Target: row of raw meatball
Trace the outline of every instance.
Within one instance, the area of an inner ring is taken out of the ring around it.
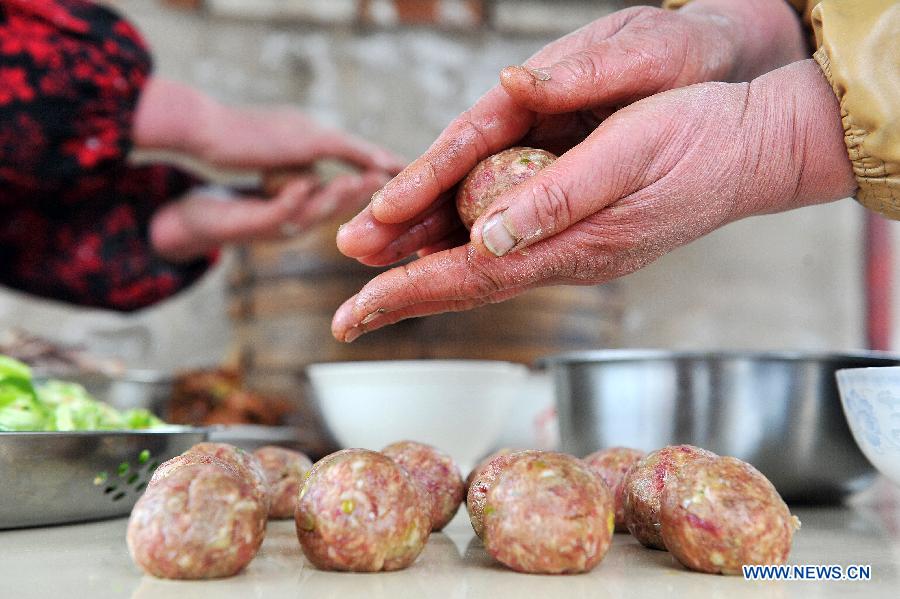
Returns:
[[[419,555],[431,530],[441,530],[457,512],[465,491],[458,468],[450,457],[429,446],[409,441],[386,446],[380,453],[363,450],[345,450],[326,457],[314,466],[304,454],[276,447],[264,447],[251,454],[235,446],[219,443],[201,443],[159,466],[131,514],[126,539],[133,561],[144,571],[159,578],[188,579],[217,578],[235,575],[254,558],[264,539],[268,518],[295,518],[298,537],[304,553],[313,564],[324,569],[364,571],[392,570],[406,567]]]
[[[351,448],[329,455],[314,465],[300,488],[300,480],[309,460],[286,475],[284,450],[260,450],[272,484],[276,485],[275,503],[268,499],[266,475],[254,457],[231,446],[205,443],[162,465],[132,514],[127,540],[134,559],[147,573],[170,578],[206,578],[233,575],[251,561],[263,539],[267,511],[277,518],[294,514],[298,539],[306,557],[321,569],[370,572],[401,569],[413,563],[424,547],[430,532],[442,529],[456,513],[464,497],[473,528],[493,557],[515,571],[543,573],[577,573],[591,570],[607,554],[614,529],[628,530],[647,547],[668,548],[685,567],[706,572],[738,573],[742,564],[784,564],[797,523],[770,482],[749,464],[686,445],[667,447],[647,455],[633,449],[611,448],[580,459],[556,452],[503,450],[483,461],[464,482],[452,458],[428,445],[406,441],[390,445],[379,452]]]
[[[525,572],[571,573],[588,571],[602,559],[608,549],[612,531],[629,532],[646,547],[667,550],[686,568],[707,573],[740,574],[744,564],[785,564],[790,550],[792,537],[799,524],[769,480],[748,463],[689,445],[674,445],[647,454],[635,449],[617,447],[598,451],[580,460],[563,454],[504,450],[487,458],[470,477],[467,504],[473,528],[493,556],[511,568]],[[586,468],[602,479],[601,491],[585,472]],[[604,522],[610,534],[603,535]]]
[[[264,540],[267,520],[293,517],[299,490],[313,463],[302,453],[271,446],[263,447],[252,453],[226,443],[200,443],[178,456],[160,465],[153,474],[146,491],[132,510],[127,531],[127,544],[133,560],[145,572],[161,578],[190,579],[227,577],[238,573],[252,560]]]

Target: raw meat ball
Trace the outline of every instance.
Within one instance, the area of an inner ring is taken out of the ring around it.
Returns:
[[[293,518],[300,489],[307,474],[312,467],[312,462],[305,454],[295,451],[275,446],[263,446],[254,451],[254,455],[260,463],[266,476],[270,491],[271,503],[269,510],[269,518],[276,519]]]
[[[717,457],[715,453],[690,445],[675,445],[665,447],[647,455],[631,468],[626,477],[624,485],[624,514],[627,528],[636,539],[647,547],[664,550],[665,546],[660,533],[659,513],[661,495],[666,485],[679,476],[685,465],[698,459]]]
[[[515,450],[508,448],[502,448],[482,459],[468,474],[465,481],[465,490],[467,494],[472,483],[478,475],[493,459],[502,455],[506,455],[514,452]]]
[[[567,454],[539,452],[519,457],[502,472],[488,493],[484,511],[484,525],[483,538],[486,550],[496,559],[512,569],[523,572],[555,574],[588,572],[602,560],[610,546],[614,529],[614,511],[612,495],[604,481],[581,460]]]
[[[799,520],[791,515],[788,508],[770,481],[751,465],[731,456],[693,461],[685,465],[679,477],[665,486],[662,495],[660,518],[662,539],[670,552],[687,568],[703,572],[741,575],[743,565],[783,564],[787,561],[794,531],[799,528]]]
[[[385,447],[382,452],[408,471],[416,483],[420,485],[430,504],[430,514],[433,531],[441,531],[457,512],[464,497],[464,484],[458,467],[450,456],[429,445],[410,441],[401,441]]]
[[[458,212],[466,229],[471,229],[472,225],[494,200],[503,193],[535,175],[539,171],[552,163],[557,157],[552,153],[539,149],[523,147],[514,147],[495,154],[481,161],[465,178],[457,191],[456,202]]]
[[[488,493],[498,479],[502,472],[518,459],[527,455],[544,453],[536,450],[524,450],[500,455],[488,462],[474,479],[468,491],[466,505],[473,529],[478,537],[483,539],[484,521],[484,509]]]
[[[239,447],[225,443],[203,442],[193,446],[184,453],[199,453],[214,456],[231,464],[245,473],[268,512],[271,501],[270,490],[266,476],[262,466],[253,454]]]
[[[627,532],[624,513],[624,480],[629,470],[646,454],[641,450],[623,447],[614,447],[598,451],[585,457],[584,461],[604,479],[613,494],[615,507],[616,532]]]
[[[259,528],[259,520],[265,520],[265,507],[259,502],[252,484],[217,463],[197,463],[177,468],[148,488],[132,510],[127,529],[127,544],[133,560],[142,570],[156,577],[179,579],[200,579],[232,576],[245,567],[255,556],[263,540],[264,531]]]
[[[319,569],[367,572],[402,569],[413,563],[422,550],[429,535],[431,522],[427,502],[409,473],[383,454],[362,449],[347,449],[327,456],[315,464],[300,492],[295,518],[297,535],[305,556]]]

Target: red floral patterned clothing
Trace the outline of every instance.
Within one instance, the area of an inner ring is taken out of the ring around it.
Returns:
[[[192,177],[172,167],[161,165],[134,167],[125,162],[131,147],[130,134],[135,106],[153,65],[141,35],[114,12],[84,0],[0,0],[0,245],[0,284],[72,303],[122,310],[135,310],[164,299],[194,282],[209,267],[208,259],[176,266],[155,255],[148,240],[148,224],[154,211],[198,182]]]

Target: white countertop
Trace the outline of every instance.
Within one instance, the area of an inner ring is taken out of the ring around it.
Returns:
[[[795,538],[790,564],[870,564],[873,580],[866,582],[757,581],[688,572],[675,563],[668,553],[644,549],[628,535],[618,534],[605,560],[589,574],[566,576],[543,576],[514,573],[493,562],[471,531],[464,508],[444,532],[432,535],[423,554],[411,568],[400,572],[369,574],[334,573],[316,570],[303,558],[291,521],[272,522],[260,553],[243,573],[230,579],[207,581],[166,581],[142,575],[130,560],[125,544],[126,519],[84,524],[0,532],[0,599],[71,598],[85,599],[174,597],[178,599],[206,598],[371,598],[376,599],[429,598],[526,599],[532,597],[666,597],[807,599],[854,596],[900,598],[900,494],[882,481],[848,506],[824,508],[794,508],[804,525]]]

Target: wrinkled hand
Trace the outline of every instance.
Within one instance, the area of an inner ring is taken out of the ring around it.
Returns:
[[[677,12],[645,7],[624,10],[600,19],[544,48],[521,67],[508,67],[501,72],[501,83],[447,127],[431,148],[373,198],[371,205],[340,231],[337,244],[343,253],[370,265],[387,265],[418,251],[420,256],[461,243],[468,237],[449,198],[452,189],[482,158],[514,145],[530,145],[561,154],[585,139],[616,107],[665,90],[704,81],[721,80],[742,81],[802,57],[804,46],[797,18],[784,0],[696,0]]]
[[[385,184],[389,177],[380,171],[369,171],[358,174],[341,175],[323,186],[311,170],[308,174],[292,176],[272,199],[243,197],[239,198],[217,198],[204,191],[192,192],[186,197],[163,206],[152,218],[150,228],[151,243],[155,251],[165,259],[175,262],[183,262],[207,255],[221,245],[255,240],[274,239],[297,234],[337,214],[354,210],[376,190]]]
[[[344,131],[323,126],[301,111],[289,107],[277,108],[236,108],[219,105],[209,110],[205,131],[199,134],[195,154],[206,162],[218,166],[271,170],[276,168],[309,166],[322,159],[333,159],[345,162],[363,171],[374,171],[397,174],[407,163],[392,152]]]
[[[309,166],[321,159],[333,159],[345,162],[364,172],[398,173],[405,165],[405,161],[391,152],[346,132],[323,126],[301,111],[292,107],[235,107],[226,105],[192,87],[153,76],[142,91],[135,113],[131,136],[137,148],[170,151],[188,155],[209,165],[227,168],[256,169],[266,171],[281,168],[299,168]]]
[[[554,284],[595,284],[632,272],[673,249],[737,219],[847,197],[855,191],[855,181],[843,141],[839,105],[815,62],[806,59],[765,75],[748,84],[708,83],[660,93],[619,111],[602,123],[588,138],[530,180],[502,195],[480,220],[486,222],[498,215],[516,243],[505,256],[497,258],[485,250],[476,231],[470,244],[430,255],[376,277],[337,311],[332,327],[336,339],[350,341],[367,332],[409,317],[466,309],[507,299],[535,286]]]

